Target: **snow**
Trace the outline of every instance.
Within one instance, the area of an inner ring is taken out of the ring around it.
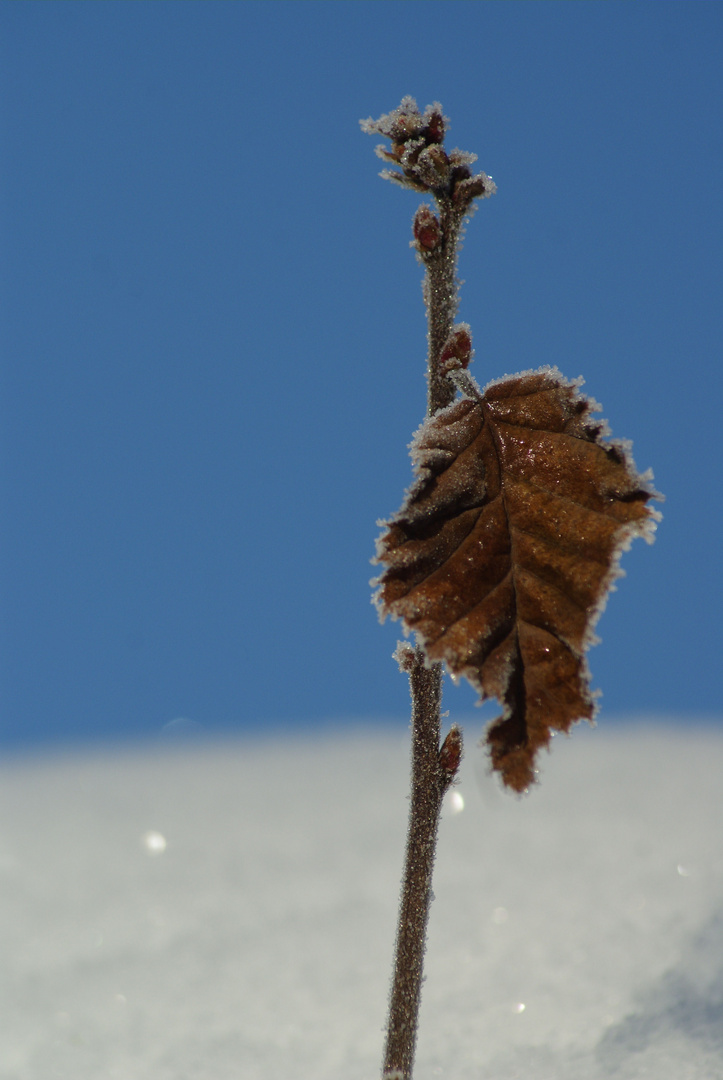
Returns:
[[[188,742],[10,760],[0,768],[0,888],[2,948],[0,1079],[13,1080],[371,1080],[379,1071],[407,806],[408,740],[398,732],[326,730],[314,736],[218,742]],[[537,788],[522,800],[502,793],[488,774],[470,724],[460,784],[450,793],[441,825],[415,1080],[633,1080],[716,1080],[723,1077],[723,735],[719,730],[649,723],[640,727],[577,728],[571,738],[556,737]]]

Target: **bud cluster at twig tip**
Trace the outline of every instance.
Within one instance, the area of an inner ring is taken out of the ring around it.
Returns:
[[[445,152],[443,144],[447,119],[443,116],[440,103],[431,104],[421,114],[414,99],[408,96],[404,98],[398,108],[376,120],[370,118],[361,122],[363,132],[380,134],[391,140],[391,149],[381,145],[376,148],[377,153],[383,160],[398,165],[400,169],[383,170],[382,176],[406,187],[433,194],[438,201],[450,200],[457,210],[464,213],[475,199],[489,196],[497,190],[491,178],[484,173],[473,175],[470,167],[476,159],[476,155],[457,150]]]

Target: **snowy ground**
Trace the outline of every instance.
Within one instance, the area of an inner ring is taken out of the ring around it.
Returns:
[[[9,762],[0,771],[0,899],[2,944],[0,1078],[9,1080],[374,1080],[378,1075],[406,812],[408,742],[398,733],[358,732],[305,739],[180,745]],[[520,801],[497,791],[470,730],[463,775],[441,824],[416,1080],[633,1080],[718,1080],[723,1067],[723,733],[649,725],[640,730],[576,730],[571,739],[556,739],[538,788]]]

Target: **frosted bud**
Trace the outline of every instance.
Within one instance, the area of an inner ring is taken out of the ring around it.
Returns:
[[[431,112],[425,115],[425,119],[427,123],[427,138],[430,143],[442,143],[445,136],[445,119],[441,112],[437,109],[433,108]]]
[[[419,155],[417,161],[417,167],[419,175],[430,188],[438,188],[448,183],[450,174],[449,161],[443,148],[436,143],[425,148]]]
[[[418,136],[424,126],[424,121],[413,98],[405,98],[399,108],[389,115],[390,122],[386,132],[393,142],[403,143],[410,139]]]
[[[449,152],[448,156],[451,167],[464,166],[469,166],[477,161],[477,155],[473,153],[459,150],[457,147]],[[471,172],[467,169],[466,176],[470,176]]]
[[[376,155],[383,160],[393,162],[397,164],[400,162],[404,149],[404,144],[392,144],[390,151],[383,145],[378,145],[375,149]]]
[[[400,641],[397,645],[393,657],[398,663],[400,671],[408,673],[412,671],[415,663],[415,650],[408,642]]]
[[[408,96],[403,98],[400,106],[388,114],[384,114],[377,121],[370,118],[360,121],[363,130],[367,133],[379,133],[391,139],[392,143],[402,144],[412,137],[418,134],[425,126],[427,122],[427,117],[422,117],[414,99]]]
[[[445,374],[458,367],[467,368],[472,358],[472,345],[469,325],[461,323],[454,326],[443,347],[440,357],[440,365],[442,370]]]
[[[474,199],[479,197],[483,198],[488,197],[495,193],[497,189],[492,179],[483,173],[463,179],[454,185],[453,202],[458,206],[465,206],[470,204]]]
[[[461,731],[457,724],[453,724],[442,745],[439,752],[439,764],[448,782],[454,779],[459,767],[462,756],[462,738]]]
[[[413,224],[413,230],[415,246],[422,255],[430,253],[438,248],[442,240],[442,229],[438,219],[427,205],[421,205],[416,212]]]

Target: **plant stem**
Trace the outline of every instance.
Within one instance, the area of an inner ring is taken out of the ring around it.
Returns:
[[[410,660],[409,680],[412,697],[412,779],[410,809],[404,872],[395,953],[395,959],[384,1061],[383,1076],[397,1080],[411,1080],[415,1050],[427,925],[431,896],[431,885],[438,824],[445,786],[439,763],[440,711],[442,689],[440,665],[425,668],[423,652],[416,647]]]
[[[426,257],[425,262],[427,272],[424,283],[424,297],[427,308],[428,328],[428,417],[451,403],[455,395],[455,387],[441,370],[440,355],[454,324],[458,303],[458,286],[456,277],[457,253],[461,223],[460,215],[453,211],[446,200],[438,204],[443,240],[439,249]]]
[[[442,668],[439,663],[427,668],[422,649],[401,646],[397,654],[404,669],[408,671],[412,701],[412,767],[410,808],[403,880],[398,922],[383,1071],[384,1080],[412,1080],[428,919],[432,893],[432,876],[442,799],[456,772],[448,772],[440,765],[440,714],[442,694]],[[461,219],[446,203],[439,205],[443,239],[440,248],[427,258],[424,291],[428,320],[428,416],[433,415],[452,401],[455,395],[454,384],[440,371],[440,355],[452,329],[458,303],[456,273],[457,249]]]
[[[382,172],[384,178],[435,198],[437,214],[426,204],[419,206],[413,222],[414,247],[426,270],[424,292],[428,321],[428,418],[454,402],[456,385],[447,374],[467,366],[471,357],[469,326],[453,327],[458,305],[457,256],[463,220],[472,213],[474,200],[487,197],[497,191],[492,179],[484,173],[473,175],[470,168],[477,156],[456,150],[447,153],[443,146],[447,122],[438,102],[420,112],[414,99],[407,95],[392,113],[360,122],[365,133],[382,135],[391,144],[376,147],[379,157],[397,167]],[[403,886],[398,925],[383,1072],[384,1080],[412,1080],[432,875],[442,797],[454,779],[463,751],[460,731],[454,724],[440,747],[441,664],[426,666],[424,649],[400,644],[396,654],[402,669],[409,673],[412,702],[412,788]],[[381,588],[376,598],[382,617],[393,612]],[[376,561],[387,561],[381,553]]]

